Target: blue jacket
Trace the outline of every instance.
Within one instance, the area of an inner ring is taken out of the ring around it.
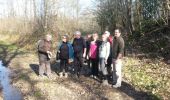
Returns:
[[[69,59],[73,59],[74,57],[74,51],[71,43],[69,41],[67,44],[69,48]],[[60,43],[59,46],[58,50],[59,50],[61,46],[63,43]]]

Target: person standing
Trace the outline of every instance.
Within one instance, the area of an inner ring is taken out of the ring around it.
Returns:
[[[122,61],[124,50],[124,40],[121,36],[121,30],[119,29],[115,29],[114,37],[113,42],[112,56],[113,58],[113,81],[115,80],[116,82],[117,83],[112,86],[116,88],[118,87],[121,87],[122,76],[121,72],[122,68]]]
[[[51,42],[52,36],[49,34],[47,34],[44,39],[40,40],[38,44],[38,50],[39,64],[39,76],[42,77],[45,73],[49,79],[50,78],[51,72],[50,60],[52,53],[51,54],[52,48],[52,40]]]
[[[110,49],[110,53],[107,61],[107,65],[108,75],[111,76],[112,76],[112,65],[111,67],[112,63],[112,51],[111,53],[112,49],[113,39],[112,34],[111,36],[109,31],[105,31],[104,34],[106,35],[107,39],[111,46]]]
[[[108,79],[107,74],[108,76],[107,65],[106,67],[107,62],[110,52],[110,44],[107,40],[107,37],[104,33],[102,36],[102,42],[99,48],[99,67],[100,65],[99,69],[102,73],[102,84],[104,85],[108,85]]]
[[[60,78],[64,76],[65,76],[66,79],[68,76],[68,65],[73,58],[73,48],[71,44],[71,43],[68,42],[68,36],[67,35],[63,35],[62,38],[62,42],[59,47],[57,52],[59,53],[60,65],[60,70],[61,70],[59,74]]]
[[[80,31],[76,31],[74,34],[75,38],[74,38],[73,42],[72,46],[73,44],[74,56],[74,69],[77,76],[78,78],[80,76],[80,72],[82,67],[83,67],[83,58],[85,58],[86,54],[86,43],[83,37],[81,37],[81,32]]]
[[[87,34],[86,37],[86,46],[87,50],[86,51],[86,55],[85,59],[88,67],[88,69],[90,69],[90,65],[89,56],[88,57],[90,47],[90,43],[92,39],[92,35],[91,34]]]
[[[98,69],[99,57],[98,53],[99,55],[99,51],[100,41],[98,39],[98,33],[94,33],[93,35],[92,33],[92,41],[90,43],[89,54],[89,58],[91,65],[91,77],[95,78],[96,79],[98,75]]]

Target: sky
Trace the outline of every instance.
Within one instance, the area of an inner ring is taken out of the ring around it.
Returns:
[[[0,0],[0,16],[3,14],[6,6],[5,5],[5,0]]]
[[[18,15],[22,15],[24,12],[23,10],[24,6],[22,3],[26,1],[23,0],[0,0],[0,16],[3,16],[8,14],[7,9],[10,7],[6,6],[8,5],[6,4],[11,5],[7,3],[10,3],[7,1],[13,1],[14,5],[14,9],[20,14]],[[84,9],[89,8],[92,6],[92,0],[79,0],[79,2],[81,6],[81,11],[80,11],[81,13]],[[27,13],[29,13],[28,11]],[[17,1],[19,2],[16,2]],[[29,7],[28,8],[29,10]]]
[[[88,7],[92,5],[92,1],[94,0],[80,0],[80,4],[84,7]]]

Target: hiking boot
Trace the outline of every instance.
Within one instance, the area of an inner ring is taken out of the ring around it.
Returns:
[[[108,86],[109,84],[108,85],[108,80],[103,80],[102,83],[103,86]]]
[[[68,73],[65,73],[65,78],[69,77],[68,76]]]
[[[61,78],[63,77],[63,73],[61,71],[59,74],[60,79]]]
[[[112,85],[113,88],[118,88],[122,86],[117,84],[116,85]]]
[[[95,76],[91,75],[89,76],[92,78]]]
[[[94,79],[97,79],[97,76],[93,76]]]
[[[76,76],[78,78],[80,78],[80,73],[78,72]]]

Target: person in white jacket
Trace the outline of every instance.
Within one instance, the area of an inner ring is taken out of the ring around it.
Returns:
[[[107,40],[107,38],[106,34],[103,34],[102,37],[102,42],[99,48],[99,64],[100,68],[99,66],[99,71],[102,72],[102,84],[104,85],[108,85],[108,81],[107,76],[108,72],[107,71],[107,65],[106,67],[107,62],[110,52],[110,44]]]

